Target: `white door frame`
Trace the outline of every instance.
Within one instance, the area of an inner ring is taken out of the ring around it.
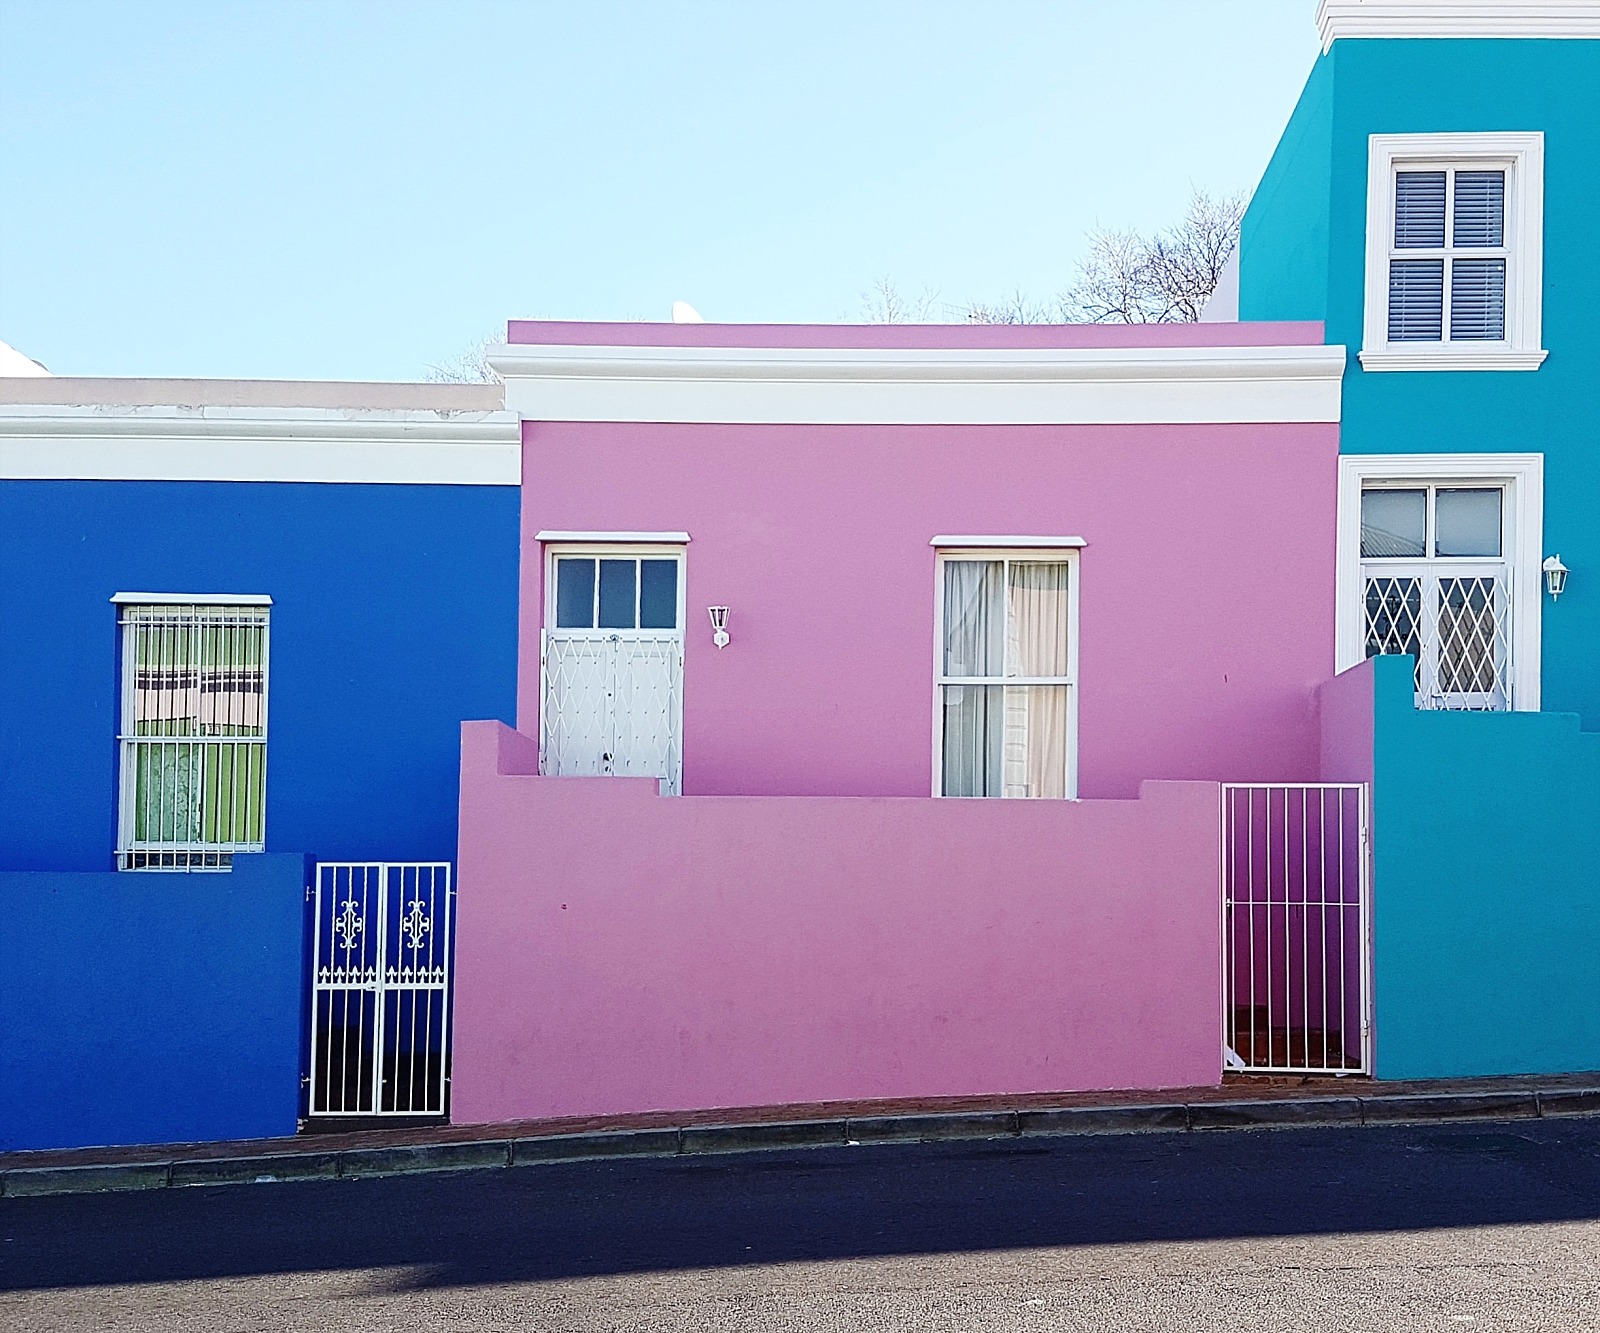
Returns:
[[[571,534],[575,540],[548,540],[541,534],[544,545],[542,619],[540,637],[539,731],[541,772],[544,768],[549,722],[548,640],[551,633],[556,631],[556,561],[561,558],[675,559],[679,568],[676,583],[676,631],[595,630],[575,632],[575,637],[588,635],[597,639],[635,635],[662,636],[676,632],[681,664],[686,636],[686,535],[683,541],[632,540],[629,534],[607,535],[605,539],[581,540],[586,534]],[[677,739],[676,771],[662,777],[669,792],[681,792],[683,756],[683,692],[680,666],[680,679],[670,723]]]

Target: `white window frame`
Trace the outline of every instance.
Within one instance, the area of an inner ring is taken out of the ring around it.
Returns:
[[[1017,685],[1063,685],[1067,686],[1065,799],[1077,800],[1078,768],[1080,555],[1083,541],[1079,538],[986,537],[979,539],[935,537],[935,546],[932,744],[931,795],[946,799],[996,799],[983,797],[943,797],[943,767],[944,689],[947,685],[971,683],[973,678],[950,678],[943,673],[944,640],[945,566],[948,561],[998,560],[1016,563],[1064,563],[1068,565],[1068,650],[1067,675],[1063,678],[996,678],[994,683]],[[945,543],[979,540],[981,545],[945,545]]]
[[[1537,370],[1547,354],[1542,347],[1543,132],[1502,132],[1496,133],[1380,134],[1369,137],[1363,346],[1358,359],[1368,371],[1458,370]],[[1441,342],[1388,341],[1389,268],[1393,247],[1395,177],[1398,170],[1505,170],[1506,337],[1500,341],[1449,342],[1447,324]]]
[[[544,582],[543,615],[540,632],[539,709],[539,771],[544,772],[549,721],[548,639],[551,633],[598,639],[630,633],[662,634],[665,630],[627,631],[617,629],[557,630],[557,561],[562,558],[633,559],[671,558],[678,563],[676,615],[680,663],[687,659],[687,533],[615,533],[593,534],[542,532],[536,538],[544,545]],[[675,794],[681,790],[684,749],[683,665],[672,722],[677,738],[677,772],[661,779],[665,791]],[[598,597],[598,574],[596,570],[596,593]],[[636,599],[639,585],[636,577]]]
[[[118,870],[134,873],[227,872],[235,855],[265,851],[268,741],[270,737],[271,597],[263,594],[198,594],[139,592],[117,592],[110,600],[118,609],[118,783],[115,860]],[[194,739],[191,743],[219,748],[230,743],[237,749],[250,747],[258,751],[262,786],[261,839],[250,842],[186,843],[135,838],[138,750],[155,738],[137,736],[133,730],[138,663],[129,652],[130,628],[122,608],[145,606],[202,608],[255,612],[261,614],[261,736],[245,738]],[[150,858],[172,857],[172,864],[151,863]],[[178,860],[189,857],[200,858],[192,862]]]
[[[1503,556],[1511,585],[1510,711],[1540,711],[1541,685],[1543,454],[1406,454],[1402,455],[1342,455],[1338,464],[1335,654],[1335,671],[1344,671],[1365,661],[1364,589],[1360,545],[1361,493],[1365,485],[1503,486],[1505,493]]]

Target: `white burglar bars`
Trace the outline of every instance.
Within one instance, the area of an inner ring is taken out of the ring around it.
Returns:
[[[1225,1065],[1235,1071],[1337,1075],[1370,1072],[1370,914],[1367,787],[1360,784],[1227,784],[1223,786],[1222,833]]]
[[[229,868],[233,854],[264,849],[269,613],[265,605],[124,603],[120,607],[122,673],[117,863],[121,869],[218,870]]]
[[[313,982],[307,1110],[311,1117],[442,1116],[447,1110],[453,893],[449,863],[318,863],[313,893]]]

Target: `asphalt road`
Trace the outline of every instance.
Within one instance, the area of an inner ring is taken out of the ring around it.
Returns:
[[[1600,1118],[1424,1126],[1183,1133],[813,1150],[720,1157],[548,1165],[442,1175],[0,1200],[0,1329],[271,1330],[875,1330],[1212,1329],[1317,1330],[1600,1329]]]

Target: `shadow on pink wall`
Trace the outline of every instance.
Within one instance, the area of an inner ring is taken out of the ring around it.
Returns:
[[[858,1099],[1213,1084],[1220,1079],[1218,786],[1203,782],[1151,782],[1134,801],[1016,802],[889,797],[659,797],[652,779],[538,777],[536,744],[499,723],[473,722],[463,728],[453,1119],[465,1122]]]

